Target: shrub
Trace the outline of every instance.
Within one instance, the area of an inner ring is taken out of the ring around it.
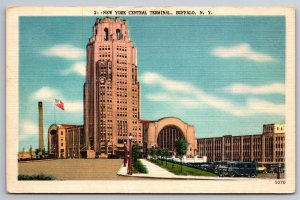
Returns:
[[[141,154],[140,150],[140,146],[137,144],[133,144],[132,147],[132,153],[133,161],[135,161],[140,158]]]
[[[137,160],[137,161],[133,163],[134,171],[136,171],[140,173],[148,173],[148,170],[146,166],[142,164],[143,163],[139,160]]]
[[[41,173],[42,174],[38,174],[30,175],[22,174],[18,175],[18,180],[55,180],[55,177],[54,177],[50,175],[46,175]]]

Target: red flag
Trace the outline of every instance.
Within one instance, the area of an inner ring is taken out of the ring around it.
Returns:
[[[64,110],[64,104],[61,100],[57,99],[55,99],[56,106],[61,109]]]

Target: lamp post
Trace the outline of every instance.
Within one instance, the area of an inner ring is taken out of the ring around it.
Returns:
[[[131,145],[132,141],[132,137],[130,134],[129,139],[129,159],[128,163],[129,161],[128,166],[128,174],[131,175],[132,175],[132,170],[133,172],[132,165],[132,149]]]
[[[127,161],[127,150],[126,143],[124,140],[124,165],[122,166],[126,167]]]
[[[280,173],[281,169],[280,171],[281,165],[279,162],[277,165],[277,179],[278,179],[282,178],[280,177]]]

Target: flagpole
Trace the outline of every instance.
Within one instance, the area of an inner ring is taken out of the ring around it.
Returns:
[[[54,98],[54,105],[53,103],[54,107],[54,124],[56,124],[56,107],[55,109],[56,105],[55,106],[56,102]]]

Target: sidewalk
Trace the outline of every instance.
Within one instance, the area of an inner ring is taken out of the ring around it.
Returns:
[[[247,181],[256,180],[256,178],[240,178],[220,177],[200,176],[192,176],[176,175],[156,165],[145,159],[140,159],[142,163],[146,166],[148,170],[148,174],[135,174],[131,175],[131,176],[138,177],[148,178],[167,179],[171,179],[200,180],[224,180],[235,181],[239,180],[239,181],[243,180]],[[127,167],[124,167],[123,164],[122,164],[117,174],[123,176],[130,176],[127,173]]]

